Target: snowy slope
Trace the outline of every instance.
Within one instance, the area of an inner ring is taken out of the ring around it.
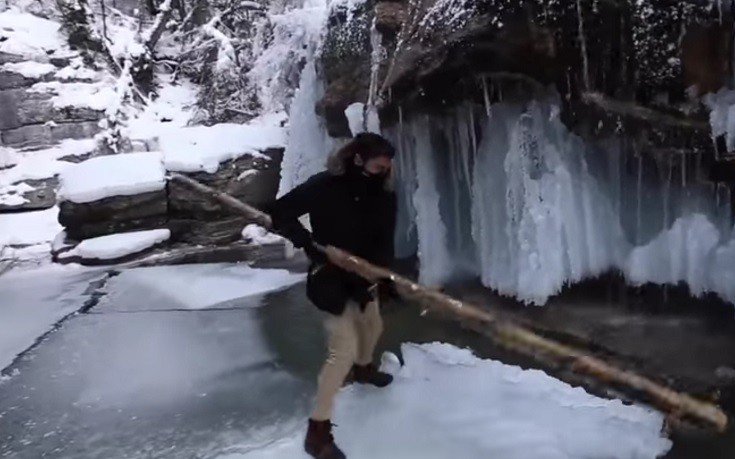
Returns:
[[[446,344],[435,343],[423,345],[404,344],[402,350],[406,365],[398,370],[394,358],[384,357],[385,367],[397,373],[395,383],[384,390],[354,385],[340,391],[333,420],[336,424],[335,437],[350,459],[412,459],[471,459],[483,457],[509,459],[587,459],[591,458],[652,459],[665,453],[672,444],[660,434],[663,421],[662,414],[637,406],[627,406],[616,400],[604,400],[552,378],[540,371],[527,370],[490,360],[481,360],[468,351]],[[286,438],[276,438],[269,444],[262,446],[242,446],[248,453],[220,455],[217,459],[295,459],[308,457],[303,451],[303,432]]]

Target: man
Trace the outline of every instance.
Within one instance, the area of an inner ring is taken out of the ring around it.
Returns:
[[[338,247],[377,265],[389,267],[394,255],[393,240],[396,215],[396,197],[389,188],[394,148],[386,139],[374,133],[360,133],[330,158],[326,171],[315,175],[279,199],[270,210],[274,229],[292,241],[296,247],[303,248],[311,261],[307,281],[307,296],[318,308],[326,313],[325,322],[328,338],[328,355],[319,376],[316,405],[310,417],[304,448],[312,456],[319,459],[340,459],[346,457],[334,442],[331,432],[331,417],[335,397],[350,372],[354,382],[384,387],[392,382],[392,376],[377,370],[372,361],[375,347],[382,332],[382,320],[379,308],[379,297],[385,293],[383,286],[372,285],[360,277],[328,263],[326,257],[314,244]],[[309,233],[296,219],[309,213],[313,234]]]

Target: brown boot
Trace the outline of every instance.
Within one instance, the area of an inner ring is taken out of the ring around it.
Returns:
[[[331,431],[332,425],[329,420],[323,421],[317,421],[310,419],[304,445],[305,451],[310,455],[316,459],[346,459],[345,455],[337,446],[334,441]]]
[[[352,370],[354,382],[365,384],[371,384],[377,387],[384,387],[389,385],[393,380],[393,376],[389,374],[380,371],[372,364],[362,366],[360,365],[354,365]]]

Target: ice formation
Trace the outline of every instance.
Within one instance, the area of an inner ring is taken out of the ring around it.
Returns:
[[[388,133],[399,147],[398,168],[399,220],[396,237],[398,255],[419,254],[421,281],[432,283],[444,282],[458,275],[479,275],[485,285],[527,303],[542,304],[566,285],[613,270],[620,270],[633,284],[686,282],[695,296],[713,291],[730,301],[735,301],[732,264],[733,248],[729,190],[716,188],[717,200],[712,200],[713,186],[688,181],[685,167],[676,170],[681,177],[672,175],[675,157],[656,161],[639,157],[630,160],[619,141],[612,139],[591,144],[570,133],[560,120],[557,101],[552,97],[523,104],[501,103],[486,107],[463,105],[444,117],[416,117],[402,122]]]
[[[658,457],[670,449],[671,442],[661,436],[662,414],[645,408],[625,405],[618,400],[604,400],[554,379],[540,371],[528,370],[494,361],[480,359],[467,350],[440,343],[421,344],[404,344],[401,351],[406,365],[394,371],[397,379],[388,389],[377,390],[353,385],[339,393],[334,419],[336,440],[349,457],[354,459],[373,458],[391,459],[420,457],[428,459],[496,457],[506,459],[566,459],[600,457],[622,459]],[[303,431],[284,438],[276,438],[264,445],[250,443],[243,446],[244,452],[214,456],[218,459],[278,459],[307,457],[303,450]]]
[[[308,52],[305,66],[300,75],[299,85],[291,102],[289,114],[289,133],[283,160],[278,195],[284,194],[316,173],[324,169],[327,157],[333,146],[333,142],[328,135],[319,117],[315,114],[314,109],[324,90],[324,83],[318,76],[316,70],[316,56],[320,49],[322,34],[325,28],[328,11],[327,1],[321,0],[313,0],[305,3],[303,8],[293,13],[307,15],[311,19],[304,22],[304,26],[309,28],[302,33],[308,39],[304,44]]]

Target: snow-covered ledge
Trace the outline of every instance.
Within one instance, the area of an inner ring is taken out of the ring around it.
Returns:
[[[63,264],[70,263],[77,263],[90,266],[99,265],[107,265],[127,262],[145,253],[149,252],[169,240],[171,233],[169,229],[156,229],[154,230],[130,232],[110,235],[84,240],[73,248],[65,247],[56,257],[56,261]]]

